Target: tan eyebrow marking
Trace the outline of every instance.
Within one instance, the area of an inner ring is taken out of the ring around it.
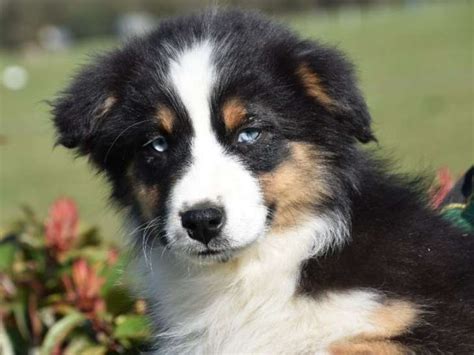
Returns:
[[[328,109],[332,109],[335,104],[334,100],[328,95],[326,91],[322,85],[322,80],[317,74],[313,72],[307,64],[301,64],[298,68],[296,72],[306,89],[308,95],[315,98],[323,105]]]
[[[236,98],[232,98],[226,102],[223,106],[222,113],[223,111],[223,117],[227,132],[236,128],[242,124],[246,118],[247,112],[246,108],[240,100]]]
[[[159,122],[160,126],[166,133],[171,134],[173,130],[173,126],[175,121],[175,116],[171,109],[169,107],[165,106],[160,106],[160,107],[157,111],[156,115]]]

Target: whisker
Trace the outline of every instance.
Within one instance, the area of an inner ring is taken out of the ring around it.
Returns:
[[[128,237],[132,237],[137,233],[143,231],[143,230],[149,222],[149,221],[143,223],[138,226],[128,234]]]
[[[155,217],[146,224],[148,225],[145,226],[142,238],[142,251],[145,261],[146,264],[151,270],[150,261],[148,257],[146,248],[148,244],[148,241],[152,233],[152,228],[154,224],[159,223],[160,219],[160,217]]]
[[[176,244],[177,240],[174,240],[170,242],[166,245],[164,247],[160,256],[160,258],[162,258],[165,252],[170,251],[172,246],[175,244]]]
[[[150,270],[153,274],[153,268],[152,255],[155,243],[159,239],[166,233],[158,231],[158,233],[155,233],[157,227],[160,227],[162,220],[160,217],[156,218],[153,224],[150,228],[149,237],[153,234],[155,235],[153,241],[150,243],[146,242],[147,246],[149,243],[149,256],[148,260],[150,260],[150,265],[149,263]],[[146,244],[145,246],[145,254],[146,252]]]

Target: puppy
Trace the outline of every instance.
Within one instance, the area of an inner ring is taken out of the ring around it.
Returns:
[[[356,82],[351,65],[339,51],[312,41],[302,40],[282,26],[256,14],[224,9],[165,21],[153,32],[105,55],[83,69],[55,102],[53,111],[58,143],[85,156],[109,179],[114,201],[128,212],[127,225],[134,231],[136,275],[141,282],[140,291],[149,301],[152,321],[156,328],[156,352],[165,354],[298,353],[339,354],[474,353],[474,236],[462,232],[440,218],[426,203],[420,185],[391,173],[360,144],[374,141],[369,112]]]

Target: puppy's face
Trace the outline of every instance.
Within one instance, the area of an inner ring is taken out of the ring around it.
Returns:
[[[339,53],[312,43],[300,41],[284,29],[257,16],[233,12],[222,12],[166,22],[154,33],[105,56],[84,70],[56,102],[54,110],[60,143],[90,156],[95,165],[107,174],[113,186],[113,196],[121,205],[127,207],[145,233],[139,235],[148,243],[157,238],[172,251],[195,259],[225,261],[269,234],[293,227],[309,216],[325,214],[344,202],[338,197],[344,188],[344,175],[351,175],[341,166],[353,153],[356,139],[365,142],[372,139],[366,107],[355,86],[350,68]]]

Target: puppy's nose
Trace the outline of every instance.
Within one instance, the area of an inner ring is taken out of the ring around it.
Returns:
[[[224,210],[216,206],[208,207],[189,210],[181,214],[181,218],[182,226],[186,229],[189,236],[191,238],[201,242],[207,245],[210,241],[212,239],[218,235],[224,225],[225,215]]]

